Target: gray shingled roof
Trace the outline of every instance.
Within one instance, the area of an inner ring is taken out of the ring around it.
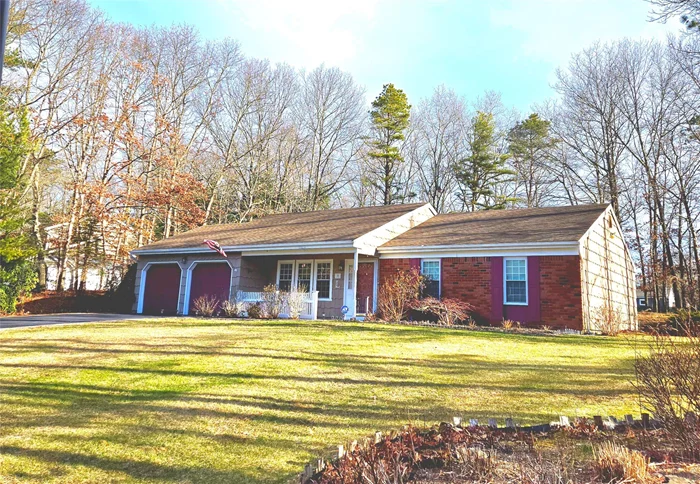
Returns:
[[[390,247],[415,247],[488,244],[522,243],[574,242],[579,240],[608,206],[603,204],[590,205],[566,206],[541,208],[500,210],[445,214],[437,215],[381,246],[379,250]]]
[[[216,241],[223,247],[281,244],[333,242],[351,241],[391,221],[426,204],[416,203],[414,204],[368,207],[270,215],[250,222],[239,224],[210,225],[197,228],[185,233],[137,249],[137,251],[144,251],[202,247],[203,239],[211,239]]]

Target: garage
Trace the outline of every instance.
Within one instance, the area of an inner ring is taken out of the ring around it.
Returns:
[[[199,298],[205,296],[214,296],[221,302],[229,299],[230,291],[231,269],[227,262],[217,262],[215,263],[198,263],[192,270],[190,283],[188,311],[189,314],[194,314],[195,310],[194,302]]]
[[[174,263],[172,264],[154,264],[149,267],[145,273],[145,287],[143,303],[143,313],[155,315],[172,315],[177,314],[181,274],[181,270],[178,264]]]

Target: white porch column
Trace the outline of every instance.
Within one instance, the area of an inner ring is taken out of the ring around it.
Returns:
[[[354,252],[353,265],[353,269],[354,273],[353,276],[353,282],[354,286],[353,291],[354,298],[353,303],[353,317],[357,318],[357,279],[359,256],[359,249],[356,248]]]
[[[311,319],[313,320],[317,320],[318,306],[318,297],[319,291],[313,291],[312,296],[312,306]]]

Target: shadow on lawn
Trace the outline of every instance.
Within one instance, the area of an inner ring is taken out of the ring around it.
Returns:
[[[204,483],[217,482],[250,482],[251,478],[246,474],[235,470],[220,471],[207,467],[189,467],[167,466],[155,463],[126,459],[111,459],[79,453],[62,451],[33,449],[14,446],[0,446],[0,454],[31,458],[50,463],[88,466],[106,471],[123,473],[137,479],[155,478],[175,482],[200,482]]]
[[[299,349],[280,349],[238,344],[227,349],[212,349],[211,345],[198,345],[171,343],[155,344],[126,342],[122,343],[97,342],[81,339],[43,339],[48,344],[36,343],[31,344],[19,339],[0,340],[0,353],[4,350],[12,354],[39,352],[69,353],[74,354],[83,353],[90,354],[119,355],[123,354],[148,356],[161,355],[178,357],[187,356],[200,356],[265,359],[287,361],[291,363],[302,362],[322,363],[347,369],[367,370],[381,365],[383,371],[389,366],[405,367],[414,369],[418,367],[449,374],[462,374],[469,369],[491,365],[491,361],[485,360],[479,355],[462,353],[441,355],[428,358],[411,358],[383,355],[369,355],[365,353],[340,353],[332,349],[324,352]],[[612,368],[608,362],[603,366],[558,363],[550,369],[576,373],[605,374],[610,377],[623,376],[631,370],[632,358],[619,358],[614,361]],[[521,371],[549,371],[548,365],[526,363],[517,365]],[[235,376],[233,375],[207,372],[196,376]],[[496,363],[498,368],[507,368],[514,365],[500,360]],[[580,359],[579,355],[574,356],[563,356],[559,359]],[[630,346],[626,344],[625,349],[629,350]],[[128,367],[125,371],[133,370]]]
[[[222,372],[181,370],[169,368],[153,368],[158,364],[148,363],[152,367],[134,367],[99,365],[0,363],[0,367],[39,370],[84,370],[119,373],[186,377],[195,379],[195,384],[210,378],[232,379],[234,384],[250,381],[272,381],[304,383],[314,383],[409,388],[462,388],[471,385],[486,388],[478,379],[473,378],[475,373],[501,375],[511,373],[518,376],[537,375],[532,381],[542,382],[542,375],[549,373],[565,386],[572,384],[580,386],[577,375],[587,375],[594,378],[593,382],[586,378],[582,381],[593,385],[587,393],[591,395],[608,396],[595,382],[603,378],[613,379],[630,378],[631,360],[622,360],[612,368],[589,365],[537,364],[479,360],[474,355],[442,356],[429,360],[417,360],[401,361],[399,371],[391,371],[391,358],[383,365],[378,365],[376,361],[363,362],[363,357],[351,355],[347,358],[321,357],[310,361],[326,363],[344,370],[375,368],[377,374],[386,378],[357,378],[328,376],[308,376],[289,374],[270,374],[266,372]],[[405,378],[411,374],[405,369],[421,370],[433,372],[437,378],[430,381]],[[547,391],[555,393],[576,393],[581,389],[558,388],[547,381],[547,387],[537,391]],[[296,360],[304,358],[251,354],[243,354],[235,356]],[[495,386],[491,389],[508,389],[508,387]],[[460,376],[464,376],[462,384],[459,380]],[[177,362],[168,362],[174,366]]]

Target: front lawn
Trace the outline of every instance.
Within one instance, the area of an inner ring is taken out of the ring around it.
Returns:
[[[202,320],[183,318],[146,320],[0,331],[0,482],[150,482],[253,483],[286,482],[315,456],[332,453],[336,444],[410,422],[432,424],[461,414],[466,418],[512,417],[519,423],[547,422],[561,414],[572,416],[640,414],[630,384],[634,351],[631,341],[621,338],[569,336],[539,336],[339,322]]]

